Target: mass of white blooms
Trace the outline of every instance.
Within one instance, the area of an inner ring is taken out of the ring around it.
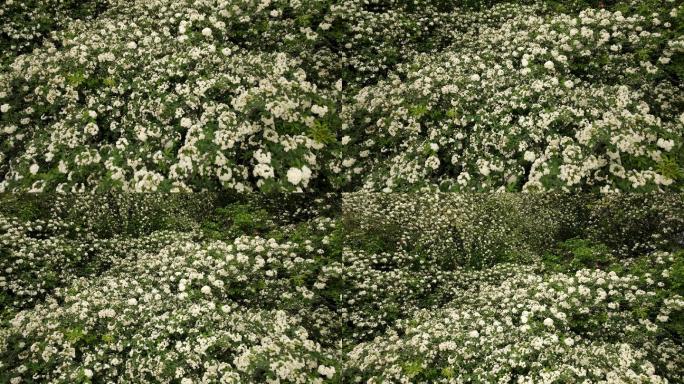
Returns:
[[[438,310],[425,310],[402,322],[384,336],[358,345],[348,354],[350,374],[359,382],[377,383],[396,382],[556,382],[561,379],[576,382],[625,382],[658,383],[679,382],[684,376],[683,345],[665,337],[669,332],[665,323],[635,318],[633,311],[662,313],[681,312],[684,307],[684,297],[677,295],[661,301],[652,300],[660,295],[665,284],[672,284],[672,280],[662,277],[671,267],[673,256],[669,254],[658,254],[653,261],[662,265],[659,275],[649,283],[634,275],[585,269],[569,274],[542,275],[519,268],[512,268],[512,275],[498,281],[460,290],[451,303]]]
[[[138,192],[204,190],[263,191],[289,191],[312,188],[287,182],[286,172],[292,167],[309,170],[311,179],[328,178],[335,161],[338,93],[325,65],[333,54],[323,49],[312,50],[320,39],[308,25],[322,16],[325,0],[250,2],[203,1],[192,3],[175,0],[115,2],[93,21],[68,24],[52,33],[43,45],[3,66],[0,75],[0,102],[3,113],[0,123],[0,191],[43,191],[120,190]],[[271,156],[270,162],[258,163],[249,157],[257,150]],[[275,8],[284,15],[273,19],[268,13]],[[267,24],[269,31],[261,34],[260,20]]]
[[[684,256],[684,195],[658,194],[565,195],[561,194],[413,194],[353,193],[312,198],[306,195],[234,197],[218,194],[78,195],[0,195],[0,378],[0,382],[61,381],[342,383],[346,382],[499,382],[571,380],[656,382],[680,382],[684,377],[682,336]]]
[[[0,6],[0,45],[9,47],[0,60],[0,192],[160,191],[311,192],[350,190],[385,191],[626,191],[681,190],[684,180],[684,135],[681,57],[684,47],[681,25],[684,8],[675,0],[625,0],[608,2],[539,0],[510,1],[344,0],[234,0],[74,1],[38,0],[30,2],[9,1]],[[312,174],[298,183],[295,168]],[[56,21],[46,22],[49,13],[57,14]],[[268,162],[253,157],[259,151]]]
[[[46,204],[58,207],[53,212],[28,220],[10,209],[0,217],[0,242],[3,256],[0,260],[0,319],[0,382],[40,382],[124,381],[129,382],[211,382],[234,383],[254,382],[321,383],[339,380],[340,362],[333,347],[340,329],[328,297],[334,297],[327,284],[334,286],[339,264],[334,254],[335,219],[312,209],[259,220],[258,228],[275,227],[271,219],[281,222],[278,238],[247,234],[249,227],[239,227],[221,240],[211,238],[219,235],[199,227],[200,221],[213,211],[205,206],[219,203],[216,196],[170,198],[154,194],[144,198],[134,196],[81,198],[51,198]],[[113,205],[101,211],[125,220],[130,208],[138,208],[145,212],[131,218],[129,234],[119,228],[117,236],[108,232],[107,217],[98,217],[98,204]],[[264,212],[258,202],[236,203],[228,206],[235,210],[249,209]],[[3,197],[5,206],[30,208],[11,197]]]
[[[684,383],[684,3],[680,0],[1,0],[0,5],[0,384],[43,383],[264,383],[269,384]]]
[[[682,278],[684,271],[684,201],[682,195],[616,195],[609,197],[525,194],[408,194],[362,193],[345,196],[342,211],[348,228],[343,257],[345,289],[341,303],[343,320],[349,324],[344,372],[350,383],[453,383],[612,382],[669,383],[684,379],[684,347],[679,339],[684,303]]]
[[[361,150],[357,164],[363,189],[379,191],[408,191],[428,188],[453,191],[538,190],[644,191],[669,189],[680,181],[681,155],[684,126],[679,119],[683,99],[680,85],[671,82],[666,67],[643,56],[649,51],[653,58],[681,55],[682,35],[666,42],[667,48],[661,50],[669,28],[674,28],[675,19],[668,15],[646,17],[638,14],[626,15],[619,11],[587,9],[575,14],[534,14],[534,7],[508,5],[493,9],[509,11],[507,19],[492,25],[478,24],[477,35],[458,39],[440,52],[419,54],[399,65],[384,79],[359,89],[342,107],[343,129],[347,134],[356,133]],[[430,149],[431,141],[439,144],[439,150]]]

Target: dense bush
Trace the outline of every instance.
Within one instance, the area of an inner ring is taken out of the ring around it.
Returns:
[[[514,274],[523,271],[541,275],[552,272],[572,273],[580,269],[610,271],[642,275],[659,273],[651,266],[634,260],[646,260],[655,252],[676,252],[682,249],[681,237],[684,232],[682,196],[669,194],[597,195],[529,194],[461,194],[443,193],[409,194],[358,193],[345,195],[343,202],[343,221],[345,228],[343,280],[346,288],[342,300],[343,318],[348,325],[346,332],[350,345],[359,340],[369,340],[423,309],[435,310],[456,299],[467,289],[474,289],[484,283],[494,286]],[[672,256],[672,271],[679,270],[681,252]]]
[[[344,196],[343,208],[346,228],[346,246],[371,251],[405,251],[422,259],[424,263],[434,263],[445,269],[456,267],[479,267],[488,266],[514,258],[518,261],[526,256],[538,254],[553,244],[563,231],[567,232],[577,221],[574,205],[582,203],[582,199],[563,195],[550,195],[502,194],[498,195],[437,193],[413,194],[356,193]]]
[[[40,45],[52,32],[66,27],[77,20],[92,20],[109,7],[113,2],[108,0],[6,0],[0,7],[0,68],[19,54],[29,52]]]
[[[336,196],[159,195],[5,196],[1,208],[0,311],[0,381],[93,382],[97,381],[214,382],[462,382],[552,378],[676,382],[682,379],[681,344],[684,318],[681,196],[666,194],[639,195],[487,194],[405,194],[359,193]]]
[[[8,0],[0,4],[0,383],[381,383],[684,382],[684,195],[684,141],[684,4],[676,0]]]
[[[340,374],[340,359],[331,347],[336,345],[342,324],[335,313],[340,292],[341,246],[335,196],[319,197],[306,207],[297,207],[297,198],[283,196],[264,202],[262,197],[232,199],[216,195],[124,195],[111,194],[75,197],[44,196],[26,197],[4,196],[0,263],[0,297],[4,308],[0,316],[0,382],[16,382],[22,380],[85,382],[116,380],[172,382],[216,381],[225,382],[332,382]],[[215,226],[217,218],[223,218],[230,211],[234,226]],[[120,225],[113,233],[107,230],[109,224]]]
[[[291,244],[280,244],[257,238],[238,238],[234,244],[210,243],[203,246],[180,241],[133,261],[122,263],[102,276],[72,285],[63,295],[61,304],[51,300],[13,318],[8,329],[0,331],[4,362],[6,379],[17,375],[44,380],[80,381],[86,375],[96,381],[119,380],[170,382],[174,378],[189,380],[214,380],[224,382],[259,381],[279,379],[299,383],[322,381],[317,370],[319,365],[335,365],[332,357],[321,351],[321,347],[311,340],[299,321],[282,311],[252,309],[250,294],[255,296],[256,304],[265,305],[274,300],[305,305],[315,294],[303,287],[290,287],[289,298],[278,282],[278,272],[307,268],[306,259],[298,262],[286,256],[293,254]]]
[[[491,27],[480,28],[479,33],[467,41],[458,41],[442,53],[420,55],[400,67],[386,79],[362,89],[343,105],[343,125],[362,152],[349,154],[350,174],[359,174],[364,187],[371,190],[400,191],[430,188],[455,191],[526,190],[630,190],[639,191],[680,188],[684,159],[680,157],[684,123],[680,85],[672,82],[665,69],[681,49],[682,38],[667,39],[678,14],[676,7],[670,14],[648,17],[598,10],[586,10],[576,15],[531,16],[520,10],[509,20]]]
[[[187,196],[171,196],[151,195],[145,196],[117,195],[72,197],[20,196],[4,195],[0,209],[0,300],[4,311],[29,307],[42,300],[56,288],[68,286],[76,279],[96,276],[124,258],[134,259],[147,252],[151,252],[181,239],[192,240],[200,237],[199,225],[193,223],[199,216],[198,200],[192,200]]]
[[[602,381],[654,383],[679,382],[684,376],[681,343],[670,335],[668,324],[672,322],[669,314],[684,310],[684,297],[667,291],[673,285],[669,276],[674,259],[682,256],[660,253],[651,278],[597,270],[583,269],[571,274],[538,275],[519,267],[514,276],[503,280],[462,289],[452,303],[440,310],[420,312],[380,338],[357,345],[348,355],[350,359],[346,374],[351,382],[387,383],[392,382],[556,382]]]
[[[3,105],[2,123],[3,137],[0,173],[4,175],[3,190],[59,191],[102,190],[160,191],[193,189],[274,190],[307,190],[324,188],[334,165],[335,131],[339,120],[336,115],[339,86],[323,82],[318,86],[309,79],[316,70],[301,68],[305,60],[284,50],[257,51],[234,39],[247,22],[254,29],[254,20],[260,13],[269,29],[287,29],[291,24],[289,8],[282,5],[268,7],[258,6],[259,14],[239,16],[244,10],[210,2],[197,3],[195,9],[184,2],[139,2],[117,7],[88,25],[76,24],[58,34],[62,46],[42,49],[32,54],[18,57],[0,77],[0,101]],[[318,35],[302,26],[310,38],[294,35],[287,38],[295,44],[306,44]],[[308,12],[324,6],[314,2],[299,5]],[[269,35],[263,35],[263,46],[270,43]]]
[[[459,191],[524,190],[681,190],[684,171],[681,142],[684,113],[681,86],[683,65],[682,8],[677,2],[583,1],[346,1],[212,1],[158,0],[125,2],[41,2],[33,8],[11,1],[5,14],[14,21],[6,28],[34,28],[36,18],[55,7],[79,20],[93,7],[92,16],[77,22],[66,17],[45,39],[29,34],[34,49],[11,58],[0,73],[0,191],[135,191],[218,190],[275,192],[357,190],[413,191],[421,189]]]

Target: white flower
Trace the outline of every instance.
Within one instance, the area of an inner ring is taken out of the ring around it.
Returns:
[[[116,312],[114,309],[110,308],[106,308],[101,310],[98,312],[98,317],[103,318],[113,318],[115,315],[116,317]]]
[[[185,128],[189,128],[192,126],[192,122],[190,118],[185,117],[181,119],[180,123],[181,127]]]
[[[287,172],[287,179],[291,184],[296,185],[300,183],[303,177],[303,174],[301,169],[292,167]]]
[[[314,104],[311,108],[312,113],[316,114],[320,116],[324,116],[328,111],[328,107],[326,106],[321,106]]]
[[[256,176],[266,179],[272,178],[275,176],[274,171],[274,170],[270,165],[262,163],[258,164],[254,166],[253,174]]]
[[[328,378],[328,379],[332,379],[333,378],[336,371],[334,367],[327,367],[323,365],[319,365],[317,370],[319,374],[324,376]]]
[[[438,169],[440,165],[440,161],[435,155],[428,157],[425,162],[425,166],[434,170]]]
[[[135,298],[131,298],[127,300],[127,304],[131,306],[133,306],[137,305],[137,300]]]
[[[548,327],[552,327],[554,323],[552,319],[550,318],[546,318],[543,322],[544,326]]]
[[[661,138],[660,137],[657,141],[657,146],[665,150],[665,151],[669,151],[673,148],[674,144],[674,141],[672,140],[665,140]]]
[[[38,172],[39,168],[39,165],[34,163],[34,164],[31,165],[29,169],[30,173],[34,175]]]
[[[93,371],[89,369],[84,369],[84,372],[83,372],[86,377],[90,379],[91,378],[93,377]]]
[[[10,105],[8,104],[2,104],[4,105],[0,106],[0,112],[5,113],[9,111],[10,109]]]
[[[574,84],[571,80],[567,80],[563,83],[565,87],[569,89],[573,88]]]
[[[470,338],[478,338],[479,336],[479,332],[477,330],[473,330],[471,331],[470,331],[468,335],[469,335]]]
[[[526,151],[524,154],[524,160],[529,162],[533,162],[536,158],[536,156],[534,152],[530,151]]]
[[[93,119],[97,118],[97,113],[95,111],[91,110],[89,110],[88,113],[89,117]]]
[[[137,43],[132,41],[127,43],[127,48],[133,50],[137,48]]]
[[[553,62],[551,61],[546,61],[544,65],[544,69],[545,68],[549,70],[553,70],[554,68],[555,67]]]
[[[480,77],[479,74],[474,74],[470,76],[470,80],[475,82],[480,81]]]
[[[573,346],[574,344],[574,340],[571,338],[569,337],[564,339],[564,344],[568,346]]]
[[[351,140],[350,136],[343,136],[341,140],[341,144],[343,145],[347,145],[350,141]]]
[[[259,163],[266,164],[270,164],[272,159],[272,156],[270,152],[265,152],[261,149],[258,149],[253,155],[254,159],[256,159]]]
[[[205,285],[201,289],[201,293],[203,293],[205,295],[210,295],[211,293],[211,289],[210,287]]]
[[[86,125],[84,130],[85,132],[86,133],[92,136],[96,136],[99,131],[98,125],[92,122]]]
[[[207,37],[211,37],[212,35],[212,30],[210,28],[206,27],[201,31],[201,32],[203,36]]]
[[[303,166],[301,170],[302,172],[302,179],[305,180],[309,180],[312,174],[312,172],[310,168],[305,165],[306,166]]]

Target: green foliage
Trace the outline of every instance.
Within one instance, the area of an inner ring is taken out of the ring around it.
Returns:
[[[275,226],[266,210],[249,203],[234,203],[227,206],[216,208],[210,217],[202,222],[202,227],[209,237],[217,239],[231,239],[243,235],[257,235],[264,234],[273,229]]]
[[[559,243],[551,253],[547,253],[544,257],[545,264],[552,270],[559,271],[571,271],[585,268],[590,269],[605,269],[617,260],[611,253],[610,248],[604,244],[598,243],[594,243],[585,239],[574,238]]]

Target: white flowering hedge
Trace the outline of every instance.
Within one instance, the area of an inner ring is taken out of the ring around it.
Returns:
[[[638,194],[609,196],[548,194],[404,194],[356,193],[344,197],[345,246],[343,255],[345,290],[340,308],[347,325],[344,338],[346,350],[343,378],[346,382],[382,383],[541,382],[679,382],[684,377],[681,336],[684,317],[684,203],[680,194]]]
[[[59,48],[48,45],[34,53],[17,57],[0,77],[3,141],[1,157],[4,190],[56,191],[109,190],[113,188],[140,192],[213,189],[285,191],[318,189],[334,166],[335,131],[339,120],[336,114],[340,85],[321,80],[317,85],[311,78],[325,76],[327,70],[305,65],[312,57],[296,55],[290,45],[316,47],[317,33],[296,23],[312,23],[301,17],[292,20],[292,12],[312,12],[326,4],[314,1],[296,5],[276,4],[270,6],[253,4],[255,15],[238,6],[211,2],[148,1],[117,5],[90,24],[74,24],[58,33]],[[254,41],[242,28],[259,25],[259,19],[274,34],[292,27],[296,33],[285,36],[287,41],[273,41],[269,33]],[[251,49],[252,43],[264,48],[273,45],[274,49]]]
[[[266,203],[257,198],[227,198],[215,195],[169,196],[154,194],[69,197],[38,196],[46,202],[10,196],[4,198],[0,294],[4,308],[0,314],[0,372],[1,382],[79,382],[114,381],[195,382],[269,382],[320,383],[338,380],[341,361],[334,348],[341,325],[334,311],[339,288],[340,261],[339,228],[334,212],[337,202],[328,198],[318,199],[302,209],[297,201],[281,198]],[[128,230],[113,234],[107,231],[111,218],[103,214],[129,220]],[[42,204],[53,206],[54,210],[40,210]],[[113,204],[98,211],[98,204]]]
[[[0,6],[0,383],[474,383],[599,382],[684,383],[684,194],[684,23],[684,5],[675,0],[6,0]]]
[[[1,36],[10,48],[0,74],[0,191],[159,191],[315,192],[347,190],[394,191],[436,190],[457,191],[526,190],[615,191],[681,190],[683,177],[682,138],[684,132],[682,7],[675,2],[593,1],[469,1],[457,2],[410,1],[248,0],[218,1],[159,0],[118,2],[12,1],[0,10],[8,30]],[[44,21],[49,12],[66,15],[54,23]]]
[[[0,382],[75,382],[140,381],[193,383],[206,382],[501,382],[571,380],[630,380],[640,382],[679,382],[684,374],[681,358],[684,314],[684,196],[672,194],[596,195],[530,194],[412,194],[357,193],[340,196],[254,196],[215,194],[175,195],[110,195],[54,196],[2,196],[0,223]]]
[[[642,191],[673,188],[680,179],[682,138],[684,134],[684,118],[680,85],[672,83],[665,69],[681,49],[682,38],[665,39],[679,16],[676,8],[669,14],[647,17],[590,9],[571,15],[534,16],[522,11],[503,23],[479,28],[477,36],[466,42],[458,41],[440,53],[419,55],[402,65],[386,79],[361,89],[343,105],[343,126],[350,131],[362,150],[351,173],[359,174],[364,188],[372,190],[400,191],[430,188],[453,191],[528,190],[625,190]]]
[[[669,313],[683,311],[684,297],[667,291],[672,284],[670,276],[673,261],[683,256],[665,253],[653,256],[651,274],[644,276],[586,269],[569,274],[541,275],[517,266],[512,277],[460,289],[451,303],[437,310],[421,312],[406,320],[382,337],[355,346],[349,354],[349,382],[413,382],[417,383],[438,382],[625,382],[656,383],[679,382],[684,376],[681,341],[671,338]]]
[[[84,1],[68,0],[6,0],[0,7],[0,67],[13,59],[19,54],[29,52],[41,45],[45,39],[49,38],[52,32],[59,30],[78,20],[93,20],[113,2],[108,0],[88,0]]]
[[[200,201],[180,196],[165,196],[157,195],[139,196],[117,195],[87,196],[76,198],[51,198],[7,195],[2,197],[0,212],[0,302],[4,309],[27,308],[43,299],[55,289],[69,285],[75,279],[95,276],[105,271],[118,261],[125,258],[136,258],[141,253],[153,251],[180,239],[192,240],[199,238],[199,227],[192,219],[206,212],[208,208],[199,206]],[[211,205],[208,200],[203,204]]]

